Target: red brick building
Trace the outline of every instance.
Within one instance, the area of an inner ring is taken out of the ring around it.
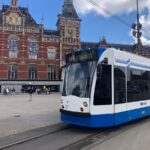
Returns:
[[[7,87],[11,88],[15,87],[16,90],[19,91],[24,87],[30,85],[42,87],[43,86],[49,88],[54,89],[58,91],[61,83],[60,78],[60,68],[64,63],[66,53],[71,50],[76,50],[80,48],[80,20],[73,5],[73,0],[65,0],[63,5],[62,12],[58,17],[57,26],[57,30],[45,30],[43,24],[38,24],[34,19],[29,12],[28,8],[20,7],[17,6],[17,0],[11,0],[11,6],[3,5],[0,13],[0,91],[2,92]]]
[[[57,26],[57,30],[48,30],[44,28],[44,24],[38,24],[34,19],[27,8],[17,6],[18,0],[10,0],[12,4],[8,5],[3,5],[0,11],[0,92],[3,92],[5,88],[15,88],[18,92],[22,89],[32,85],[34,87],[47,88],[51,90],[59,91],[61,83],[60,76],[60,69],[65,63],[65,54],[71,51],[76,51],[81,47],[82,50],[91,48],[104,47],[114,47],[118,49],[133,52],[135,51],[135,46],[131,45],[115,44],[107,43],[105,38],[99,43],[80,42],[80,23],[81,21],[73,5],[73,0],[64,0],[64,1],[61,13],[58,15]],[[143,46],[138,54],[148,57],[150,57],[150,47]]]

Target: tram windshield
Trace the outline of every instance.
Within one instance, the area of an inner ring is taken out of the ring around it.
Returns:
[[[89,97],[90,95],[91,84],[92,82],[94,71],[96,67],[96,62],[94,61],[87,61],[85,62],[71,63],[66,66],[65,78],[64,83],[63,92],[63,96],[72,95],[79,97]]]

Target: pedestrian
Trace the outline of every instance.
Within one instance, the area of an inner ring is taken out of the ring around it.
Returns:
[[[31,86],[28,90],[28,92],[30,96],[29,101],[32,101],[32,96],[33,90]]]
[[[13,86],[12,92],[12,96],[14,96],[16,91],[14,87]]]
[[[6,88],[6,94],[8,97],[9,93],[9,88]]]

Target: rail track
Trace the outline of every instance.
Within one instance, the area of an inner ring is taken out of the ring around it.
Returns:
[[[139,125],[144,123],[150,121],[150,118],[146,118],[144,119],[135,121],[128,124],[127,124],[120,126],[109,128],[101,128],[94,130],[97,132],[92,132],[87,136],[86,137],[79,140],[63,147],[59,148],[59,150],[88,150],[89,147],[89,150],[92,149],[92,146],[98,144],[100,144],[117,135],[120,134],[125,131],[133,128],[137,126],[135,125]],[[19,140],[16,142],[1,146],[0,149],[1,150],[2,150],[16,146],[21,144],[26,143],[33,140],[44,137],[45,136],[53,134],[56,134],[62,131],[67,133],[67,130],[71,130],[72,131],[77,127],[69,125],[65,125],[63,128],[50,132],[45,133],[41,134],[28,138],[22,139],[24,140]],[[79,130],[82,131],[82,128]],[[87,129],[88,131],[88,128]]]
[[[9,144],[4,145],[0,146],[0,150],[5,150],[3,149],[9,148],[16,145],[24,143],[30,141],[40,138],[45,136],[59,132],[67,129],[72,128],[72,126],[70,125],[65,125],[65,126],[59,129],[52,131],[44,133],[39,134],[31,137],[25,138],[21,140],[15,141],[17,142],[12,142]]]
[[[89,146],[90,145],[94,143],[99,139],[103,139],[104,141],[104,137],[107,137],[108,139],[108,135],[113,131],[117,129],[115,128],[108,128],[110,129],[105,129],[96,134],[92,135],[89,136],[81,140],[74,143],[61,148],[58,150],[80,150],[84,148]]]
[[[89,136],[81,140],[66,146],[59,149],[60,150],[91,150],[94,145],[100,144],[126,131],[127,130],[134,128],[136,125],[146,123],[144,122],[150,121],[150,117],[145,117],[147,118],[143,118],[132,122],[126,123],[126,124],[115,127],[104,129],[101,131],[95,134]]]
[[[116,128],[110,128],[106,129],[101,129],[97,130],[100,132],[92,134],[83,139],[78,141],[74,143],[61,148],[58,150],[78,150],[91,144],[95,142],[96,139],[101,138],[106,135],[108,134]],[[20,140],[16,142],[11,143],[6,145],[0,146],[0,150],[2,150],[13,147],[14,146],[28,142],[42,137],[52,134],[63,131],[63,130],[67,130],[72,128],[72,131],[74,127],[75,129],[75,127],[70,125],[66,125],[66,126],[62,128],[52,132],[49,132],[41,134],[28,138],[26,138],[22,140]]]

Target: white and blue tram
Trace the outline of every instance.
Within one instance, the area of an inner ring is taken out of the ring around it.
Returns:
[[[67,56],[66,62],[65,75],[61,100],[61,106],[60,110],[61,114],[61,120],[68,123],[81,126],[90,127],[109,127],[118,125],[140,118],[150,115],[150,59],[130,53],[118,50],[113,48],[103,49],[99,48],[98,50],[94,50],[80,51],[69,54]]]

